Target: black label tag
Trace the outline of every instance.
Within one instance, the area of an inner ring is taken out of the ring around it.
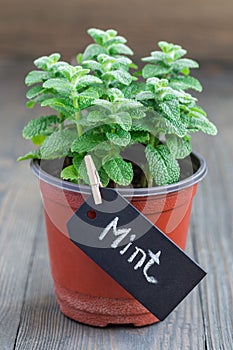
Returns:
[[[68,232],[71,240],[76,245],[92,259],[137,300],[159,319],[163,320],[184,298],[200,281],[207,273],[189,257],[143,215],[118,193],[114,190],[101,188],[103,203],[96,206],[91,195],[81,207],[80,207],[67,223]]]

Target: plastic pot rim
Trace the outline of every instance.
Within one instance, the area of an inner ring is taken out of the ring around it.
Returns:
[[[115,188],[119,193],[125,197],[141,197],[146,196],[161,195],[165,194],[179,191],[192,186],[201,181],[206,175],[208,170],[206,162],[203,156],[197,152],[193,150],[192,155],[199,161],[200,165],[198,169],[195,173],[181,181],[171,184],[163,186],[159,186],[148,188],[120,188]],[[40,167],[40,160],[36,159],[32,159],[30,165],[32,170],[35,175],[40,179],[49,184],[59,188],[63,190],[90,195],[91,194],[91,190],[90,186],[84,185],[79,185],[56,177],[50,174],[44,170]]]

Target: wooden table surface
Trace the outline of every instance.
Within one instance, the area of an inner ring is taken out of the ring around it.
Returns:
[[[21,138],[20,131],[27,121],[33,116],[39,116],[39,111],[27,110],[24,105],[25,97],[24,76],[32,66],[28,61],[1,60],[0,65],[0,244],[0,350],[23,349],[32,349],[53,350],[57,349],[100,350],[123,350],[160,349],[183,350],[187,349],[202,350],[228,350],[233,349],[232,328],[233,261],[232,257],[233,247],[233,94],[233,71],[216,66],[206,67],[201,72],[205,90],[200,99],[200,104],[205,108],[220,130],[218,136],[194,135],[193,140],[194,148],[205,156],[209,170],[207,178],[200,184],[193,208],[187,248],[187,252],[208,271],[208,275],[170,315],[161,323],[146,327],[136,328],[129,326],[110,326],[104,329],[95,328],[74,322],[61,314],[55,299],[49,266],[42,207],[37,182],[30,170],[27,162],[18,164],[15,158],[30,150],[30,144]]]

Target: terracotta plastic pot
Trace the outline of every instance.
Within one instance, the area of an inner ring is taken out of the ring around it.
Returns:
[[[34,160],[31,164],[34,172],[39,179],[43,202],[46,223],[51,270],[54,282],[55,293],[61,310],[66,316],[83,323],[96,326],[105,326],[109,324],[133,324],[138,327],[160,321],[146,309],[74,244],[69,240],[66,223],[91,192],[89,186],[81,186],[65,181],[53,176],[55,169],[61,167],[62,160],[45,161],[41,162]],[[198,183],[206,174],[207,170],[205,161],[199,154],[193,153],[189,159],[195,172],[190,177],[175,184],[147,189],[117,189],[124,196],[151,221],[156,225],[173,241],[183,250],[185,247],[193,198],[196,192]]]

